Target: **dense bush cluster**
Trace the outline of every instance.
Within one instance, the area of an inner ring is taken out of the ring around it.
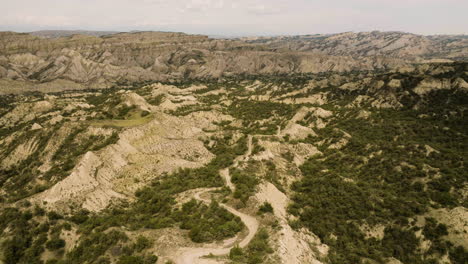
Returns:
[[[225,209],[221,207],[218,203],[214,201],[208,206],[194,200],[191,201],[183,205],[181,210],[178,214],[177,218],[179,218],[181,222],[181,228],[190,230],[189,235],[192,241],[197,242],[210,242],[223,239],[228,237],[232,237],[243,229],[243,224],[239,217],[234,216]]]
[[[235,190],[233,194],[234,198],[239,199],[245,205],[251,195],[255,194],[256,187],[260,183],[255,173],[252,169],[243,170],[237,169],[232,169],[231,172],[231,178],[232,182],[235,186]]]
[[[0,118],[10,111],[14,108],[14,102],[19,99],[17,96],[11,95],[3,95],[5,96],[0,96]],[[0,137],[1,139],[1,135]]]
[[[210,106],[200,105],[195,104],[193,105],[185,105],[177,108],[176,110],[170,111],[170,114],[176,116],[185,116],[191,113],[195,112],[206,111],[210,111],[211,109],[211,107]]]
[[[115,230],[104,231],[102,230],[97,230],[89,234],[85,234],[78,245],[65,255],[63,249],[66,244],[64,240],[60,238],[62,230],[71,230],[70,224],[64,221],[63,217],[56,213],[52,212],[47,214],[47,218],[44,222],[44,210],[38,207],[31,209],[29,205],[25,205],[26,207],[21,210],[14,208],[5,208],[0,215],[0,237],[2,237],[1,250],[0,255],[5,264],[13,264],[22,263],[26,264],[35,263],[39,264],[44,263],[41,259],[41,255],[46,249],[54,253],[55,258],[47,261],[47,263],[65,264],[84,263],[110,263],[108,253],[109,249],[113,248],[113,256],[117,256],[122,263],[130,263],[153,264],[158,260],[156,256],[142,254],[141,252],[151,246],[151,241],[144,237],[139,237],[133,242],[122,232]],[[9,227],[9,233],[4,233],[5,227]]]
[[[279,126],[284,126],[286,123],[295,113],[297,106],[293,105],[267,101],[236,100],[227,108],[227,113],[238,119],[243,120],[243,131],[247,134],[275,134]],[[263,122],[263,120],[267,119],[269,120],[267,122]]]
[[[427,119],[420,118],[421,112],[410,110],[405,111],[383,110],[376,112],[370,120],[357,119],[353,110],[335,110],[341,118],[335,120],[326,128],[318,131],[320,137],[307,139],[314,142],[327,138],[321,149],[325,155],[311,158],[301,167],[304,178],[293,185],[294,194],[292,207],[288,208],[292,214],[299,216],[299,221],[293,224],[300,226],[306,226],[332,247],[330,257],[331,263],[358,263],[367,257],[380,262],[389,257],[394,257],[406,263],[426,263],[448,253],[455,263],[461,263],[460,255],[466,256],[466,252],[439,238],[448,232],[444,226],[429,220],[423,232],[425,239],[431,240],[433,247],[427,252],[420,252],[419,247],[421,240],[414,234],[418,229],[414,221],[407,220],[423,214],[433,206],[450,207],[464,205],[462,198],[457,190],[466,183],[465,163],[468,156],[466,145],[467,140],[467,123],[462,121],[463,115],[454,115],[450,118],[445,118],[439,113]],[[383,240],[367,238],[360,228],[364,224],[372,225],[383,224],[387,226]],[[343,137],[340,131],[345,131],[352,135],[347,145],[339,151],[326,149],[328,145]],[[440,169],[441,177],[435,177],[435,171],[425,170],[425,164]],[[433,147],[438,151],[427,155],[426,145]]]
[[[45,221],[37,221],[37,217],[44,217],[44,210],[37,207],[32,209],[30,204],[26,202],[22,204],[23,208],[3,208],[0,214],[0,235],[1,249],[0,256],[3,256],[3,261],[7,264],[13,264],[22,263],[26,264],[33,263],[43,263],[40,258],[42,253],[47,249],[53,251],[59,250],[65,246],[65,241],[59,238],[59,234],[65,226],[55,219],[48,219]]]
[[[265,228],[261,228],[246,248],[244,249],[237,247],[232,248],[228,257],[235,263],[259,264],[264,262],[267,255],[273,253],[273,251],[269,244],[269,236],[268,232]]]
[[[260,214],[269,213],[273,213],[273,209],[272,205],[268,202],[264,202],[259,208],[258,213]]]

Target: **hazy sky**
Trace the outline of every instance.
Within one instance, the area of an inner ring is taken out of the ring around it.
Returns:
[[[468,34],[468,0],[230,0],[86,0],[1,0],[0,17],[0,30],[29,31],[47,29],[73,29],[126,31],[131,30],[158,30],[221,35],[261,35],[331,33],[349,31],[394,30],[425,34]]]

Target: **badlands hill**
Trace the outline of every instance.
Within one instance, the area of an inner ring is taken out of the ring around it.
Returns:
[[[465,264],[468,254],[466,158],[467,149],[468,64],[458,63],[422,64],[393,71],[276,75],[249,77],[235,76],[222,79],[124,85],[108,88],[1,96],[0,113],[0,263],[178,263],[246,263],[323,264],[360,263],[409,264],[438,263]]]
[[[468,65],[466,61],[466,40],[461,36],[426,37],[402,33],[368,33],[239,40],[221,40],[199,35],[155,32],[120,33],[100,36],[80,35],[47,38],[4,31],[0,36],[0,264],[82,264],[193,264],[337,264],[348,263],[393,264],[465,264],[468,257],[468,187],[466,167],[468,155]]]
[[[403,58],[418,61],[434,59],[468,60],[468,36],[464,35],[440,35],[426,36],[400,32],[384,32],[374,31],[372,32],[362,32],[358,33],[350,32],[337,34],[293,36],[273,37],[245,38],[243,40],[249,43],[257,43],[280,49],[284,49],[296,51],[304,51],[339,56],[383,56],[395,58]]]
[[[28,90],[57,91],[65,89],[106,88],[118,83],[133,82],[210,78],[217,78],[236,75],[257,75],[325,72],[329,71],[340,72],[383,70],[401,67],[408,63],[408,59],[423,58],[462,59],[466,58],[466,39],[459,37],[454,40],[440,37],[438,42],[421,36],[397,33],[376,33],[344,34],[317,38],[301,37],[248,40],[233,40],[211,39],[206,36],[177,33],[149,32],[121,33],[101,36],[85,35],[76,35],[54,38],[46,38],[24,33],[2,32],[0,36],[0,93],[8,93]]]

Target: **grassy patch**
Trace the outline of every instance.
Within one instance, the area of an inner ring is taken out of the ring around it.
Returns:
[[[146,124],[153,120],[154,116],[151,114],[145,116],[141,116],[143,112],[139,112],[139,113],[131,115],[128,119],[110,119],[98,120],[88,121],[90,125],[100,127],[116,127],[121,128],[132,127]]]

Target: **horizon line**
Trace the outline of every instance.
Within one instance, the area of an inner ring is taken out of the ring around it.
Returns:
[[[129,30],[116,30],[94,29],[75,29],[71,28],[67,29],[61,29],[47,28],[49,29],[27,30],[12,30],[4,29],[0,30],[0,32],[29,33],[44,32],[51,31],[49,32],[60,31],[69,32],[73,31],[84,32],[112,32],[113,34],[126,33],[153,32],[176,33],[181,33],[189,35],[202,35],[212,37],[269,37],[292,36],[309,36],[320,35],[324,36],[329,35],[335,35],[349,33],[370,33],[374,32],[385,33],[400,33],[417,35],[422,36],[467,36],[467,33],[436,33],[426,34],[414,33],[409,31],[399,30],[384,30],[344,31],[340,32],[320,33],[308,33],[296,34],[292,33],[276,34],[254,34],[250,33],[216,34],[196,33],[187,31],[167,30],[147,29],[141,30],[137,29]]]

